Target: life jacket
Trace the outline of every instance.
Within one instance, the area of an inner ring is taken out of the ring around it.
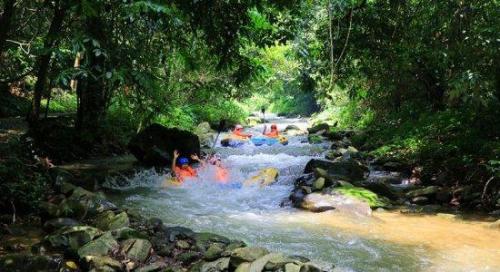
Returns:
[[[215,173],[216,177],[216,181],[219,183],[225,184],[226,183],[229,181],[229,171],[225,168],[220,166],[216,166]]]
[[[177,178],[180,182],[183,182],[185,178],[196,177],[197,175],[197,173],[195,169],[194,169],[190,166],[186,167],[188,168],[176,167],[175,166],[175,171],[174,171]]]
[[[243,138],[248,138],[249,136],[250,135],[245,133],[242,131],[234,130],[233,129],[232,134],[235,136]]]

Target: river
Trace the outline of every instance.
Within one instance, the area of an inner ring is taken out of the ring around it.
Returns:
[[[200,180],[186,183],[182,187],[166,188],[162,186],[165,176],[150,170],[143,170],[129,180],[130,186],[121,189],[121,193],[109,197],[123,208],[135,210],[146,216],[159,218],[169,225],[181,225],[200,231],[207,231],[242,240],[251,245],[259,246],[293,255],[302,255],[310,258],[328,270],[335,266],[335,271],[500,271],[500,231],[487,227],[485,222],[456,220],[437,216],[417,216],[405,215],[398,212],[376,211],[369,218],[331,211],[320,213],[311,213],[279,205],[289,196],[294,181],[303,171],[305,165],[311,158],[320,157],[329,143],[313,145],[304,142],[305,136],[290,137],[288,146],[267,146],[257,147],[250,145],[235,149],[217,146],[216,151],[221,155],[226,166],[230,168],[233,182],[239,183],[253,173],[265,167],[275,167],[281,171],[277,184],[264,188],[254,187],[220,186],[210,178],[214,174],[207,170],[200,173]],[[279,119],[273,120],[282,131],[289,123],[303,128],[307,127],[307,119]],[[262,124],[250,129],[256,135],[262,130]]]

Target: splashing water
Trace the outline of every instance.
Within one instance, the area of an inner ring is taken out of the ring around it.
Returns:
[[[230,169],[231,185],[223,185],[215,183],[213,169],[208,168],[200,171],[198,180],[188,181],[180,187],[162,188],[163,181],[168,175],[144,170],[128,181],[128,186],[121,189],[122,193],[110,197],[122,207],[136,210],[147,216],[160,218],[169,225],[182,225],[198,231],[208,231],[245,241],[249,244],[259,246],[293,255],[303,255],[321,264],[326,269],[331,269],[334,264],[339,271],[500,271],[500,232],[483,226],[479,223],[474,224],[433,217],[411,217],[389,212],[377,213],[370,217],[359,217],[331,211],[319,214],[301,211],[288,207],[279,207],[283,200],[287,199],[293,187],[293,182],[303,171],[305,165],[310,159],[321,155],[325,146],[303,143],[303,137],[291,137],[289,146],[266,146],[256,147],[248,145],[238,149],[217,147],[217,152],[222,155],[225,166]],[[266,166],[280,169],[278,183],[265,187],[241,187],[243,181]],[[306,123],[302,120],[277,120],[280,131],[290,122],[305,128]],[[250,130],[254,133],[263,129],[261,125]]]

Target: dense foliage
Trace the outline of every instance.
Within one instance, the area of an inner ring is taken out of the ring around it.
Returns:
[[[159,0],[137,1],[86,0],[78,1],[46,0],[2,0],[0,23],[0,92],[3,98],[0,102],[2,116],[19,115],[28,116],[32,127],[36,127],[46,106],[52,112],[74,113],[75,120],[66,125],[80,143],[126,142],[130,135],[154,122],[191,129],[204,120],[216,125],[220,119],[227,119],[234,123],[243,121],[248,113],[263,108],[280,114],[307,115],[315,113],[314,120],[328,122],[342,128],[363,129],[366,133],[357,137],[357,142],[374,156],[402,160],[414,166],[424,165],[424,181],[451,186],[466,185],[493,192],[499,185],[499,131],[500,97],[499,60],[500,4],[496,1],[367,0],[241,1],[233,0],[167,1]],[[25,100],[32,101],[28,114]],[[65,137],[70,142],[76,139]]]

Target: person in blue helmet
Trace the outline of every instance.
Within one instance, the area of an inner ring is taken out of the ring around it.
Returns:
[[[189,159],[185,157],[180,157],[179,151],[175,150],[174,149],[172,164],[172,172],[175,176],[177,180],[177,181],[181,183],[185,181],[186,178],[194,178],[198,176],[198,174],[196,170],[189,165]],[[196,154],[192,154],[194,155],[191,155],[191,159],[200,163],[203,165],[204,163]]]

